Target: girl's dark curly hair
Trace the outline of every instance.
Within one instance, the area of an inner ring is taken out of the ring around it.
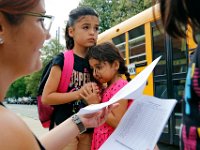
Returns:
[[[86,56],[86,57],[88,60],[92,58],[93,59],[95,59],[101,62],[102,61],[106,61],[110,63],[111,65],[115,60],[119,61],[119,66],[118,73],[120,74],[124,74],[126,77],[128,82],[129,81],[131,80],[130,75],[127,68],[125,64],[125,62],[118,49],[115,45],[109,42],[105,42],[97,45],[90,48]]]

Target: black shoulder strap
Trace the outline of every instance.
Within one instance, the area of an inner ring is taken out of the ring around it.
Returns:
[[[40,150],[45,150],[45,149],[41,143],[37,138],[34,134],[34,136],[40,148]]]
[[[1,105],[5,107],[5,106],[1,101],[0,104]]]

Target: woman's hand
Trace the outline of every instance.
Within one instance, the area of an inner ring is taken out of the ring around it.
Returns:
[[[91,114],[83,115],[79,116],[81,120],[86,128],[92,128],[97,127],[103,124],[107,119],[108,115],[111,111],[119,106],[119,104],[117,103],[110,105],[102,110],[99,111],[95,113]]]

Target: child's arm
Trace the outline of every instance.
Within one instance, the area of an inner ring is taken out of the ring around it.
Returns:
[[[57,90],[59,83],[61,75],[61,68],[57,65],[56,65],[51,68],[50,74],[45,85],[42,95],[42,101],[44,104],[53,105],[57,105],[71,102],[77,100],[81,99],[80,93],[81,93],[85,92],[83,91],[90,88],[91,86],[91,82],[89,85],[89,83],[85,85],[80,89],[77,91],[70,92],[66,93],[61,93],[57,92]]]
[[[125,113],[128,107],[128,100],[126,99],[124,99],[117,102],[120,104],[115,110],[111,111],[111,113],[109,114],[107,119],[106,122],[108,124],[114,128],[116,128],[119,123],[121,119]]]

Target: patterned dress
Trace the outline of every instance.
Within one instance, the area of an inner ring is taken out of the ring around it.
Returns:
[[[200,58],[199,60],[200,54],[200,45],[199,45],[191,60],[191,63],[188,69],[188,72],[186,80],[185,89],[183,113],[183,123],[181,131],[181,149],[184,150],[200,150]]]
[[[114,130],[115,129],[106,123],[105,123],[100,126],[94,129],[93,137],[92,141],[92,145],[91,150],[98,150],[103,143],[107,140],[109,136],[113,133]],[[111,85],[106,89],[104,91],[102,95],[102,100],[100,101],[105,102],[106,102],[110,100],[113,96],[116,93],[123,87],[127,84],[127,81],[123,79],[120,79]]]

